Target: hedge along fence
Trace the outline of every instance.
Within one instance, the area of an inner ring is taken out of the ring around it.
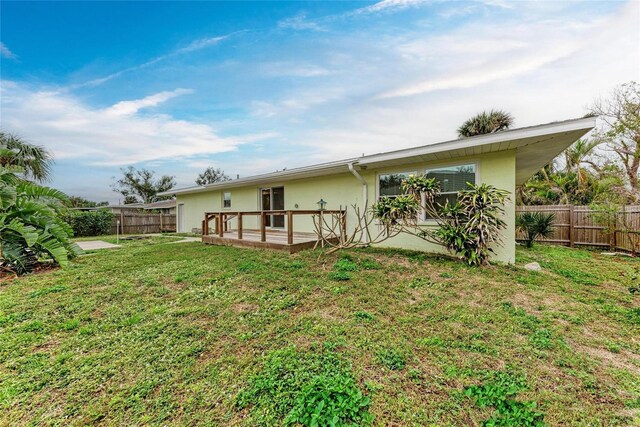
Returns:
[[[67,221],[73,230],[76,237],[91,236],[110,234],[114,218],[114,214],[106,210],[99,210],[97,211],[75,211],[68,216]]]
[[[531,212],[540,212],[546,214],[554,214],[555,218],[553,227],[555,231],[546,238],[538,238],[536,241],[565,245],[570,247],[581,246],[588,246],[604,248],[613,251],[637,252],[640,241],[640,206],[634,205],[625,206],[618,215],[615,223],[605,224],[599,223],[595,217],[600,211],[593,210],[588,206],[560,205],[540,205],[538,206],[516,206],[516,213]],[[516,240],[523,240],[524,236],[518,230]]]
[[[111,229],[111,234],[115,234],[119,227],[119,234],[136,234],[159,233],[166,231],[176,231],[176,214],[170,214],[136,213],[128,212],[115,214],[110,225]]]

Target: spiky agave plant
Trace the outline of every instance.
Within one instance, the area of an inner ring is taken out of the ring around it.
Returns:
[[[513,124],[513,117],[507,112],[500,110],[492,110],[489,112],[484,111],[465,121],[458,129],[458,136],[461,138],[493,133],[507,129]]]

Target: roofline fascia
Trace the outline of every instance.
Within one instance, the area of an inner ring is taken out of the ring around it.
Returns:
[[[584,129],[591,129],[595,127],[596,121],[596,116],[591,116],[573,120],[534,126],[523,128],[504,131],[486,135],[482,135],[471,137],[447,141],[429,145],[366,156],[360,159],[358,163],[363,166],[368,164],[394,160],[405,157],[425,155],[464,148],[473,148],[473,147],[538,136],[561,132],[567,132]]]

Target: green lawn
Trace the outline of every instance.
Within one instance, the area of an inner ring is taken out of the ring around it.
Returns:
[[[304,419],[304,414],[331,410],[361,424],[406,426],[480,425],[488,419],[503,423],[520,415],[551,425],[640,425],[640,295],[628,291],[640,260],[608,257],[589,251],[540,246],[530,250],[519,249],[517,267],[470,268],[449,259],[412,252],[368,250],[329,255],[314,250],[294,254],[184,243],[178,244],[135,244],[77,259],[69,268],[0,284],[0,425],[278,425]],[[543,266],[544,272],[527,272],[520,266],[535,259]]]

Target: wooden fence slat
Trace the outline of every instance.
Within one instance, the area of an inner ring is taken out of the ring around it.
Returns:
[[[159,233],[165,230],[170,229],[176,230],[176,215],[158,214],[121,213],[114,216],[114,219],[112,223],[112,234],[116,234],[117,221],[120,221],[120,234],[138,234]]]
[[[542,205],[538,206],[516,206],[516,213],[530,212],[553,213],[555,217],[552,234],[546,238],[536,239],[549,243],[561,244],[572,247],[578,246],[608,247],[612,250],[634,252],[640,241],[640,205],[627,206],[622,209],[615,224],[603,225],[596,223],[593,214],[597,212],[593,210],[588,206],[558,205]],[[519,230],[515,239],[522,240],[524,236]]]

